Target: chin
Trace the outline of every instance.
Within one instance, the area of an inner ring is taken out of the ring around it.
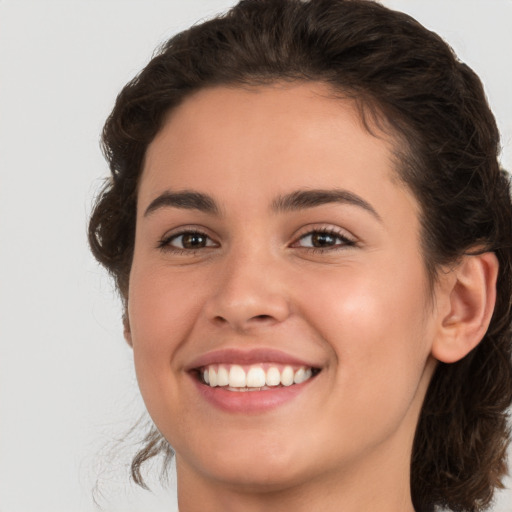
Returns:
[[[279,461],[269,461],[267,457],[263,464],[260,460],[252,461],[247,460],[242,463],[236,463],[229,466],[216,464],[210,470],[210,477],[227,486],[232,487],[243,492],[250,492],[265,493],[282,491],[298,485],[308,480],[307,476],[296,467],[296,464],[286,463]]]
[[[272,492],[292,487],[307,479],[307,471],[308,465],[303,465],[303,457],[305,450],[302,445],[293,446],[288,444],[283,440],[270,440],[268,435],[265,439],[248,432],[243,442],[237,442],[226,445],[218,440],[210,445],[216,448],[205,450],[193,457],[188,454],[187,462],[177,454],[178,460],[187,464],[191,462],[209,480],[245,491]],[[257,440],[251,442],[251,437]]]

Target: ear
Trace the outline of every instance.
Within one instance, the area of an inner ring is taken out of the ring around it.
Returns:
[[[432,346],[432,354],[437,360],[447,363],[452,363],[461,359],[477,346],[484,336],[488,328],[494,309],[496,298],[496,283],[499,265],[495,253],[488,252],[478,255],[465,255],[459,265],[449,273],[448,283],[441,292],[447,300],[443,301],[443,308],[440,319],[439,329]]]
[[[123,323],[123,334],[126,341],[130,347],[133,347],[131,332],[130,322],[129,321],[128,313],[126,310],[122,317]]]

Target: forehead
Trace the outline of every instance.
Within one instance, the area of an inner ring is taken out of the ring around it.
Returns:
[[[185,99],[183,103],[169,114],[162,128],[148,148],[139,192],[139,200],[146,203],[155,195],[166,190],[205,189],[212,194],[227,195],[229,191],[240,192],[249,189],[253,197],[283,194],[298,188],[342,188],[363,190],[371,198],[396,192],[397,185],[393,138],[376,130],[371,133],[366,129],[353,100],[336,96],[327,85],[320,83],[300,83],[296,84],[277,84],[253,87],[217,87],[202,90]]]

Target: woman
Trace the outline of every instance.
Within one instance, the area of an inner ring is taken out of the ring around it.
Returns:
[[[407,16],[366,0],[247,0],[220,17],[176,35],[120,94],[104,131],[104,146],[113,177],[99,198],[90,222],[90,241],[95,256],[113,274],[125,305],[125,337],[133,348],[139,386],[155,427],[131,466],[134,479],[144,486],[140,465],[159,453],[176,456],[179,510],[332,510],[427,511],[443,505],[456,510],[485,510],[504,474],[508,437],[506,410],[512,400],[512,379],[510,323],[512,211],[508,179],[497,163],[499,136],[479,79],[440,39]]]

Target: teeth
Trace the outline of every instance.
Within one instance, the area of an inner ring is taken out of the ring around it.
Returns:
[[[229,375],[227,369],[223,366],[219,366],[217,374],[217,385],[220,386],[225,386],[229,385]]]
[[[296,372],[295,372],[293,381],[294,381],[295,384],[298,384],[304,381],[305,374],[305,370],[302,368],[301,368]]]
[[[266,385],[269,386],[276,386],[280,384],[281,382],[281,376],[278,368],[276,367],[271,367],[267,370],[266,377]]]
[[[229,374],[229,387],[241,388],[246,387],[246,376],[245,372],[242,367],[237,365],[232,365]]]
[[[294,372],[292,367],[288,366],[286,366],[283,370],[281,376],[281,384],[284,386],[289,386],[293,384],[294,382]]]
[[[266,371],[261,365],[253,365],[246,369],[239,365],[212,365],[202,370],[202,376],[204,383],[212,387],[220,386],[229,388],[234,391],[254,391],[271,387],[282,386],[286,387],[295,384],[299,384],[306,381],[312,377],[312,368],[301,367],[296,369],[288,365],[280,368],[276,365],[269,366]]]
[[[247,387],[261,387],[265,386],[266,382],[266,375],[264,370],[260,367],[251,367],[247,375]]]
[[[217,385],[217,374],[213,368],[211,366],[209,369],[209,385],[212,387],[216,387]]]

